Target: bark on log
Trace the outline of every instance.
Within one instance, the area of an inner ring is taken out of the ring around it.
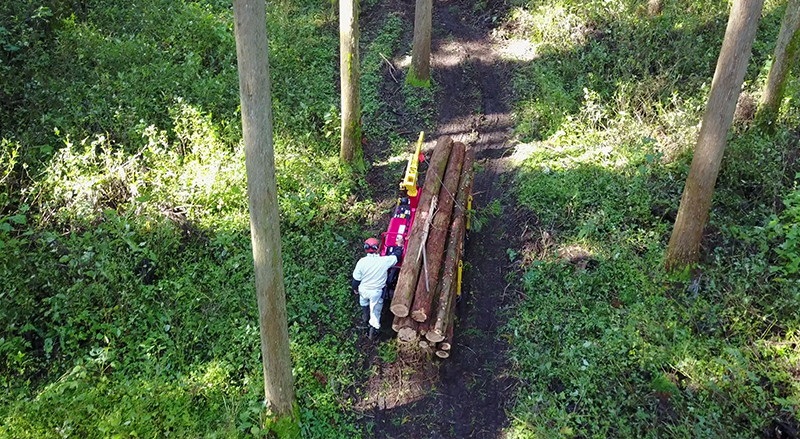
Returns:
[[[439,192],[436,210],[426,244],[426,258],[422,263],[426,265],[421,269],[411,310],[411,317],[418,322],[426,321],[431,314],[431,308],[439,280],[440,270],[445,251],[445,244],[456,195],[458,190],[466,150],[466,146],[460,142],[456,142],[453,146],[446,169],[442,186]]]
[[[392,323],[392,328],[395,332],[399,332],[403,328],[412,328],[416,332],[417,327],[417,323],[409,317],[399,317],[395,316]]]
[[[461,179],[457,196],[453,222],[447,248],[447,254],[444,266],[444,271],[440,285],[440,294],[439,301],[432,327],[425,335],[428,340],[434,342],[439,342],[444,339],[454,311],[454,305],[457,288],[457,278],[458,262],[461,257],[465,229],[464,224],[467,201],[472,191],[473,177],[472,165],[474,161],[474,150],[469,150],[466,155]]]
[[[454,320],[448,327],[446,335],[444,340],[438,345],[440,350],[450,351],[452,346],[453,340],[454,324]]]
[[[421,257],[417,259],[422,243],[422,233],[426,219],[428,218],[431,202],[434,196],[438,194],[441,186],[441,181],[453,144],[452,138],[445,136],[439,139],[430,160],[424,184],[416,212],[414,222],[409,233],[409,241],[406,249],[406,253],[399,276],[393,299],[390,306],[391,313],[402,318],[408,316],[412,303],[421,264]]]
[[[425,338],[424,336],[430,329],[430,321],[427,321],[423,322],[419,322],[417,328],[420,338]]]

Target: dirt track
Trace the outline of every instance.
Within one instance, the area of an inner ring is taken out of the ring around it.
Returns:
[[[504,311],[516,298],[519,290],[507,250],[519,247],[519,224],[524,222],[510,193],[511,175],[507,166],[508,142],[512,124],[509,108],[506,104],[510,67],[500,60],[490,40],[491,17],[505,14],[489,5],[483,11],[476,11],[473,1],[434,1],[432,53],[433,78],[438,88],[437,101],[438,119],[437,128],[429,140],[448,135],[471,146],[476,152],[477,171],[474,189],[474,208],[481,209],[498,202],[503,214],[485,216],[486,220],[481,229],[469,232],[465,260],[469,268],[465,275],[462,299],[458,305],[453,354],[448,360],[431,360],[409,352],[401,352],[399,360],[388,364],[373,354],[370,366],[373,374],[365,389],[369,398],[358,406],[370,421],[365,429],[366,437],[391,438],[501,438],[503,428],[509,425],[506,411],[515,393],[515,381],[508,376],[505,355],[507,343],[498,331],[505,323]],[[413,4],[395,4],[398,14],[413,22]]]

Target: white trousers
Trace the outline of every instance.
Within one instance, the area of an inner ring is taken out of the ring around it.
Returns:
[[[380,329],[380,319],[383,305],[382,290],[378,290],[376,291],[359,291],[359,302],[361,307],[369,306],[370,312],[369,324],[376,329]]]

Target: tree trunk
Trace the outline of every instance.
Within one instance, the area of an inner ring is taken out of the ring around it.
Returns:
[[[431,42],[432,10],[432,0],[416,0],[414,30],[411,65],[406,78],[407,83],[414,86],[425,87],[430,87],[430,64]]]
[[[774,56],[762,97],[759,119],[767,123],[774,122],[783,94],[786,77],[795,61],[800,43],[800,33],[798,29],[800,25],[800,0],[789,0],[775,48]]]
[[[457,195],[466,146],[462,143],[456,142],[453,146],[446,169],[443,184],[439,192],[436,210],[426,245],[426,259],[420,274],[411,311],[412,318],[418,322],[425,322],[431,314],[431,307],[439,280],[439,274],[444,254],[444,249],[453,211],[454,197]]]
[[[700,244],[704,227],[707,221],[714,188],[725,148],[727,133],[730,127],[751,51],[760,14],[764,0],[735,0],[732,6],[726,31],[711,87],[710,93],[690,170],[684,189],[676,221],[668,247],[666,265],[668,270],[680,269],[698,261]]]
[[[466,155],[461,178],[457,195],[456,206],[449,239],[447,245],[447,254],[444,267],[444,271],[440,285],[440,297],[431,331],[426,334],[427,339],[434,342],[439,342],[444,339],[448,327],[453,319],[454,307],[458,278],[458,262],[461,258],[465,229],[464,225],[467,202],[472,190],[473,176],[472,166],[474,161],[474,150],[470,149]]]
[[[409,233],[409,239],[394,295],[390,308],[393,314],[400,317],[408,316],[411,307],[421,265],[422,256],[418,257],[422,244],[424,224],[428,218],[432,199],[440,190],[442,177],[453,145],[452,139],[448,136],[442,136],[438,141],[430,160],[415,216],[414,222]]]
[[[234,0],[235,31],[238,65],[243,137],[246,155],[246,168],[250,214],[252,250],[254,259],[255,285],[258,304],[265,393],[268,409],[279,419],[293,420],[295,398],[289,344],[282,263],[278,205],[272,132],[272,122],[265,0]]]
[[[648,0],[648,14],[651,18],[661,14],[663,10],[664,5],[662,0]]]
[[[341,116],[341,137],[340,162],[359,165],[362,159],[361,138],[360,79],[359,40],[358,18],[359,14],[359,4],[357,0],[340,0],[340,54]]]

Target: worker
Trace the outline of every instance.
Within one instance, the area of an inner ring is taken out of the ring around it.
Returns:
[[[397,264],[398,260],[396,255],[379,256],[379,243],[377,239],[371,237],[364,242],[364,249],[367,254],[358,261],[352,275],[351,285],[354,293],[359,294],[359,302],[362,309],[362,322],[369,325],[369,340],[375,340],[379,334],[381,313],[383,308],[384,290],[386,285],[388,269]]]

